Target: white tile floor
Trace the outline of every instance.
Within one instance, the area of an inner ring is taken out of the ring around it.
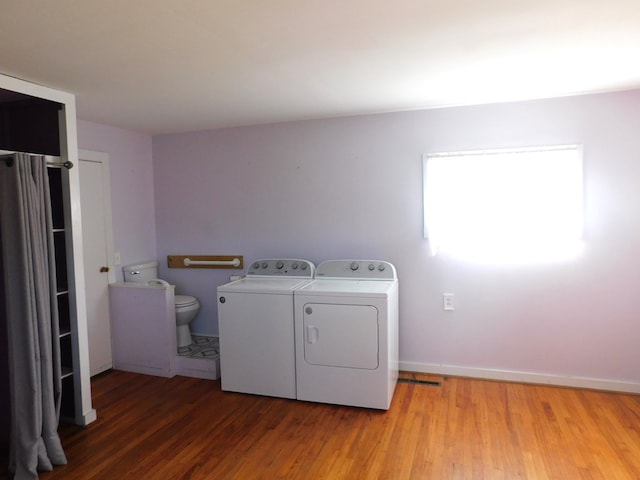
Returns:
[[[192,344],[186,347],[178,347],[178,356],[185,356],[193,358],[215,359],[219,358],[219,342],[217,337],[213,337],[196,335],[192,335]]]

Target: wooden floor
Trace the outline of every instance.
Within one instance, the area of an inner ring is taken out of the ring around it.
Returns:
[[[142,480],[215,479],[541,479],[640,479],[640,396],[457,378],[427,377],[442,383],[438,386],[399,383],[389,412],[221,392],[219,382],[179,377],[171,379],[111,371],[92,380],[93,397],[99,420],[84,429],[65,425],[60,430],[69,464],[40,475],[41,480],[137,479]]]

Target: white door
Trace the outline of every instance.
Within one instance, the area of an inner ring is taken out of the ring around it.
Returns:
[[[113,260],[110,186],[107,154],[80,150],[79,157],[84,266],[87,310],[87,323],[89,343],[90,375],[95,375],[113,367],[111,341],[111,333],[108,291],[108,283],[115,280]]]

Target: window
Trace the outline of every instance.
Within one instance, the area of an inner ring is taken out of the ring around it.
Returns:
[[[476,261],[497,262],[525,262],[551,260],[576,254],[581,244],[583,218],[582,147],[575,145],[554,147],[428,154],[423,159],[425,234],[433,254],[442,252]]]

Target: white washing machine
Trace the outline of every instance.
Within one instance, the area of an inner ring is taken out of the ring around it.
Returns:
[[[308,260],[294,259],[263,259],[251,263],[244,278],[217,287],[221,384],[222,390],[286,398],[296,398],[295,357],[293,294],[295,289],[310,282],[314,278],[315,265]]]
[[[299,287],[294,293],[295,317],[297,398],[301,400],[382,409],[389,409],[398,377],[398,281],[395,268],[390,262],[355,260],[331,260],[318,265],[315,278],[312,282]]]

